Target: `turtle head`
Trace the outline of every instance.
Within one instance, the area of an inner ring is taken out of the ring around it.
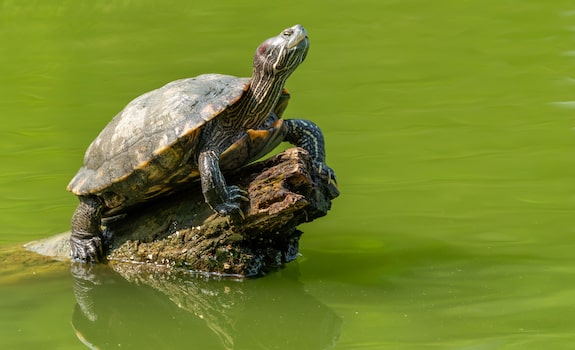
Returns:
[[[294,26],[283,30],[280,34],[265,41],[257,48],[254,59],[254,74],[260,74],[273,77],[286,79],[306,57],[309,47],[309,40],[306,31],[303,26],[298,24]]]

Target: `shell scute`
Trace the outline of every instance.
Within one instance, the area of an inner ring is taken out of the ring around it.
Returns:
[[[84,164],[68,186],[68,190],[77,195],[98,194],[109,192],[119,193],[126,197],[137,195],[139,191],[145,191],[152,188],[156,191],[160,191],[170,177],[189,178],[194,170],[185,166],[198,143],[200,131],[207,121],[217,117],[220,113],[239,99],[249,84],[249,78],[241,78],[218,74],[206,74],[192,78],[177,80],[140,96],[131,101],[122,111],[115,116],[88,148],[84,158]],[[177,175],[178,170],[189,174]]]

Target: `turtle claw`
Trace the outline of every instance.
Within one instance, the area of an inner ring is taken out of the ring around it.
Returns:
[[[227,217],[231,217],[237,214],[239,214],[243,220],[245,216],[239,205],[235,204],[225,203],[217,206],[216,205],[215,211],[221,216]]]
[[[328,184],[335,186],[337,189],[338,185],[337,178],[335,172],[328,166],[324,163],[318,163],[317,165],[318,171],[322,177],[324,177],[328,180]]]
[[[238,187],[238,186],[233,185],[228,187],[228,191],[229,197],[232,202],[236,202],[238,200],[246,202],[249,201],[249,198],[245,196],[249,193],[248,192]]]
[[[237,186],[232,185],[227,188],[228,197],[228,201],[225,202],[216,206],[215,210],[219,215],[224,216],[233,216],[237,214],[243,219],[245,219],[245,216],[239,205],[241,201],[245,202],[250,200],[247,196],[248,192],[242,189]]]
[[[337,178],[334,171],[331,169],[329,169],[328,175],[329,181],[328,179],[328,183],[336,187],[337,189],[338,185]]]
[[[240,208],[238,208],[238,211],[237,211],[240,216],[241,216],[242,220],[246,219],[245,218],[245,214],[244,214],[242,209]]]

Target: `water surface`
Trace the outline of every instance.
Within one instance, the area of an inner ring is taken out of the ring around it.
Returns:
[[[80,339],[104,348],[153,346],[250,349],[280,348],[391,349],[570,349],[574,342],[573,215],[575,208],[574,61],[575,7],[570,1],[430,1],[272,2],[101,1],[97,2],[54,1],[0,2],[0,82],[2,126],[0,130],[0,237],[2,264],[0,271],[0,348],[84,348]],[[329,215],[302,227],[301,258],[280,273],[244,283],[220,281],[180,284],[204,297],[179,300],[172,287],[129,283],[123,278],[103,271],[105,284],[93,291],[100,321],[92,320],[78,307],[67,263],[38,263],[25,256],[14,262],[13,246],[67,230],[77,200],[64,187],[80,166],[85,148],[109,120],[132,98],[172,80],[210,72],[249,76],[253,52],[262,40],[297,22],[306,26],[312,44],[307,60],[287,82],[293,97],[285,117],[309,118],[319,124],[326,134],[328,162],[337,172],[341,193]]]

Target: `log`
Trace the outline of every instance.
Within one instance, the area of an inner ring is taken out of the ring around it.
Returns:
[[[126,268],[134,263],[152,268],[163,267],[246,277],[261,275],[297,258],[301,233],[297,226],[325,215],[331,207],[331,201],[339,195],[336,185],[317,169],[307,152],[300,148],[291,148],[266,160],[258,162],[226,175],[227,182],[238,186],[248,192],[249,202],[244,203],[241,208],[245,217],[222,217],[214,213],[205,202],[198,183],[178,193],[146,204],[121,215],[103,219],[103,230],[108,264],[115,270]],[[42,245],[45,252],[53,252],[64,244],[59,237],[47,250],[45,243],[36,242],[26,245],[28,249],[39,252]]]

